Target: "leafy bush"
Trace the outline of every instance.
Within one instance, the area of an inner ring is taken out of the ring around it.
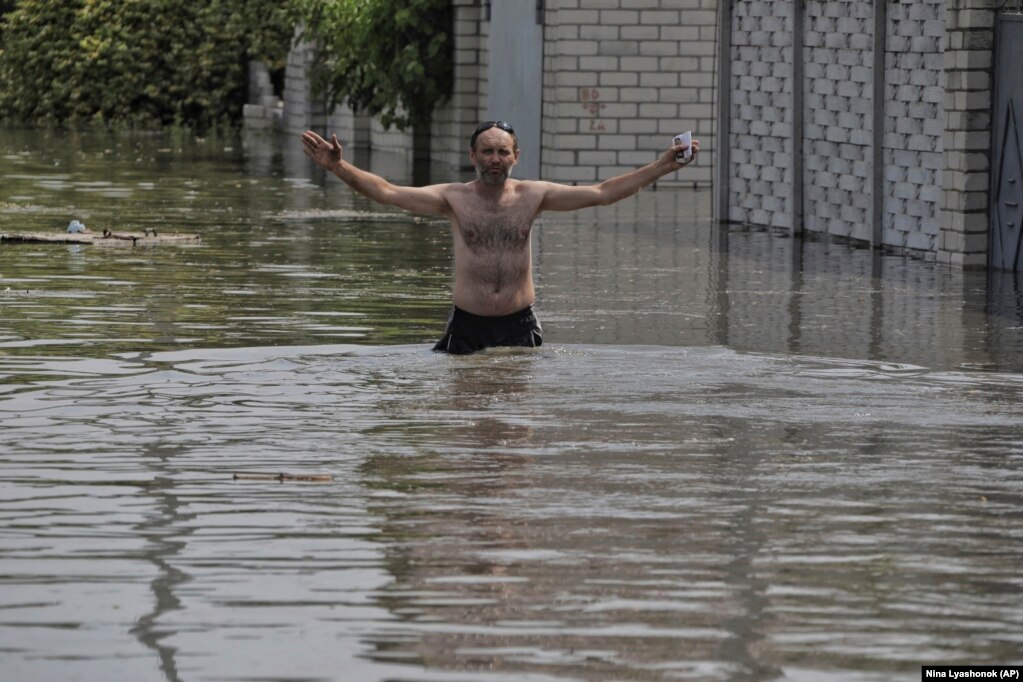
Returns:
[[[0,23],[0,117],[39,124],[101,122],[113,122],[143,125],[181,123],[204,127],[239,118],[247,93],[247,61],[260,58],[274,66],[283,66],[293,33],[292,18],[286,3],[273,0],[16,0]]]
[[[292,0],[305,27],[305,37],[318,45],[319,55],[313,70],[314,84],[320,93],[326,95],[331,105],[346,103],[355,111],[379,117],[386,128],[395,125],[400,129],[428,124],[435,107],[450,96],[453,80],[452,10],[450,0]]]

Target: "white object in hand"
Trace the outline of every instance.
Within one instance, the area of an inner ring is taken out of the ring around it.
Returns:
[[[673,145],[685,145],[686,149],[680,153],[676,154],[676,162],[680,163],[692,158],[692,151],[691,146],[692,136],[691,131],[689,131],[676,135],[673,139]]]

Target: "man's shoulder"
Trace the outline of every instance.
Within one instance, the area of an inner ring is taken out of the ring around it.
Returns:
[[[442,184],[437,186],[444,195],[449,196],[465,196],[475,192],[475,185],[479,180],[459,182],[453,182]]]
[[[533,195],[542,194],[549,190],[553,183],[541,180],[523,179],[516,179],[513,189],[516,193],[527,195]]]

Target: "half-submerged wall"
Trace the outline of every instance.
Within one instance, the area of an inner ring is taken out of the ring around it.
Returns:
[[[719,120],[724,143],[717,175],[717,213],[722,221],[834,236],[961,265],[984,265],[987,260],[987,200],[990,136],[992,5],[983,0],[913,0],[905,3],[882,0],[745,0],[721,5],[722,84]]]
[[[699,163],[658,184],[714,185],[716,217],[721,221],[832,236],[965,266],[984,266],[988,260],[994,33],[999,0],[719,0],[660,0],[547,0],[539,5],[522,0],[522,12],[534,12],[543,29],[542,58],[541,177],[559,182],[595,182],[656,159],[674,134],[690,128],[703,144]],[[492,63],[515,56],[492,54],[492,34],[511,28],[491,21],[493,0],[454,0],[455,82],[452,99],[436,111],[430,132],[434,165],[465,177],[468,172],[467,140],[478,120],[503,116],[490,108],[491,93],[504,85]],[[388,130],[343,108],[329,113],[314,101],[306,78],[312,50],[299,44],[290,58],[281,125],[291,134],[308,128],[329,129],[358,147],[391,153],[412,162],[412,134]]]

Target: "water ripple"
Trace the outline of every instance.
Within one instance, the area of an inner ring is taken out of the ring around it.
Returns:
[[[131,641],[158,654],[165,672],[199,666],[203,678],[223,675],[224,653],[240,641],[248,658],[235,673],[316,676],[331,660],[359,660],[364,679],[412,678],[565,679],[783,678],[854,671],[864,679],[914,679],[922,660],[1008,660],[1023,636],[1023,611],[1005,600],[1023,591],[1016,567],[1023,553],[1023,450],[1016,411],[1023,385],[1017,375],[930,371],[923,367],[743,353],[713,347],[680,349],[554,346],[535,353],[497,352],[466,358],[437,357],[424,346],[365,347],[328,345],[127,353],[103,361],[45,357],[5,358],[1,369],[18,388],[0,393],[5,453],[0,510],[5,529],[0,628],[19,667],[45,672],[48,663],[72,653],[90,670],[112,652],[138,652]],[[330,473],[328,484],[233,481],[234,472]],[[284,664],[288,650],[308,650],[310,639],[340,643],[330,653]],[[25,628],[50,632],[33,645]]]

